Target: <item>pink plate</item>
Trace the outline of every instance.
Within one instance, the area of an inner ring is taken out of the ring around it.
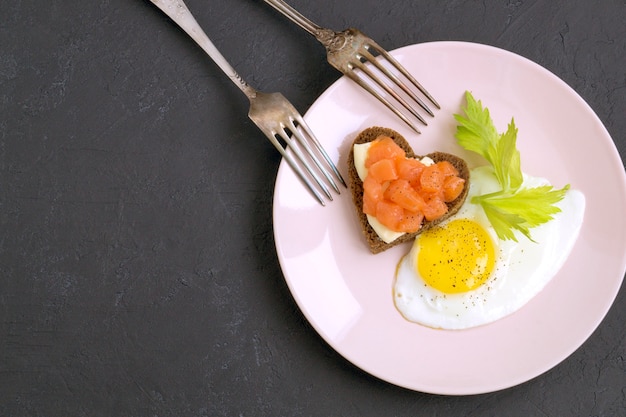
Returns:
[[[577,242],[567,262],[544,290],[519,311],[492,324],[461,331],[434,330],[405,321],[395,309],[391,295],[395,265],[411,245],[398,247],[377,255],[370,254],[363,240],[347,189],[324,209],[314,201],[283,161],[276,179],[274,201],[274,231],[278,257],[288,285],[300,309],[319,334],[346,359],[372,375],[396,385],[423,392],[456,395],[491,392],[520,384],[549,370],[574,352],[594,331],[608,311],[619,290],[626,268],[626,177],[620,157],[609,134],[591,108],[573,90],[549,71],[518,55],[489,46],[459,42],[435,42],[405,47],[392,52],[442,104],[421,135],[413,133],[382,106],[343,77],[326,90],[304,116],[345,176],[348,146],[359,131],[375,125],[393,128],[404,135],[419,155],[436,150],[455,153],[473,163],[476,159],[456,145],[454,113],[459,113],[465,90],[469,90],[488,107],[499,130],[504,130],[511,117],[515,117],[524,172],[549,179],[558,188],[567,183],[585,194],[587,203],[584,222]],[[592,163],[593,170],[578,169]],[[611,204],[604,203],[610,194]]]

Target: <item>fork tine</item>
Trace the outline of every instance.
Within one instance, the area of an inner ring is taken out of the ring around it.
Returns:
[[[298,112],[296,119],[295,119],[298,123],[299,127],[303,129],[308,136],[311,141],[315,146],[316,150],[320,153],[337,178],[345,188],[347,184],[330,157],[316,137],[315,135],[299,113]],[[338,193],[340,191],[335,187]],[[330,182],[334,184],[334,180]],[[323,172],[327,172],[324,169]]]
[[[301,165],[302,165],[322,190],[328,199],[332,201],[333,199],[331,194],[321,178],[314,172],[310,165],[307,161],[306,158],[298,146],[290,146],[289,144],[292,139],[283,128],[280,131],[276,132],[285,142],[296,156]],[[297,131],[294,127],[294,131],[292,131],[292,136],[298,136]]]
[[[286,127],[288,128],[292,135],[291,140],[295,139],[304,151],[303,157],[308,156],[313,162],[317,168],[326,178],[335,191],[340,194],[339,188],[335,182],[326,169],[322,165],[322,164],[302,133],[298,129],[295,124],[295,120],[289,119],[290,125]],[[306,165],[305,161],[302,162]]]
[[[423,95],[427,97],[429,101],[439,109],[441,108],[439,104],[430,94],[397,60],[383,48],[379,46],[376,42],[370,39],[368,44],[366,44],[366,48],[372,48],[378,53],[382,56],[390,63],[418,89]],[[408,91],[403,88],[403,90],[410,95],[414,95],[412,92]]]
[[[373,65],[387,77],[396,85],[402,89],[405,93],[430,115],[434,117],[434,114],[428,106],[399,78],[381,63],[369,50],[371,48],[382,55],[381,51],[385,51],[381,49],[376,49],[376,45],[367,45],[363,45],[366,49],[367,53],[361,54],[361,56]]]
[[[412,129],[417,133],[421,133],[421,131],[417,128],[413,122],[412,122],[390,102],[384,97],[375,90],[367,83],[352,71],[349,71],[344,74],[347,76],[372,95],[381,102]]]
[[[339,195],[339,188],[333,179],[328,168],[325,168],[320,159],[320,155],[316,153],[313,144],[321,147],[315,136],[295,107],[280,93],[265,93],[254,89],[254,94],[249,95],[250,104],[249,117],[266,136],[285,159],[296,174],[322,204],[324,200],[321,193],[315,192],[321,190],[327,199],[332,201],[333,197],[327,186],[328,181]],[[326,178],[327,182],[319,175],[321,173]],[[306,137],[305,133],[309,134],[310,138]]]
[[[287,127],[292,134],[291,140],[295,137],[295,139],[299,144],[305,152],[304,153],[311,159],[318,169],[324,176],[338,194],[341,193],[337,185],[326,169],[323,167],[321,162],[313,150],[308,143],[307,139],[304,136],[298,129],[295,124],[295,120],[290,119],[290,125]],[[303,153],[303,157],[305,156]],[[303,161],[305,164],[307,163]]]
[[[297,162],[290,153],[286,152],[285,148],[282,145],[277,139],[273,132],[267,131],[265,129],[261,129],[263,132],[285,160],[298,177],[306,186],[309,190],[315,197],[322,206],[325,206],[325,202],[323,197],[318,191]],[[329,199],[332,200],[332,197]]]
[[[425,125],[427,125],[426,120],[396,92],[387,84],[374,74],[362,61],[357,61],[352,64],[352,66],[358,68],[368,77],[382,88],[397,101],[407,110],[421,122]],[[361,55],[362,57],[367,59],[368,57]],[[373,61],[379,65],[376,60]],[[371,59],[374,57],[370,55]]]

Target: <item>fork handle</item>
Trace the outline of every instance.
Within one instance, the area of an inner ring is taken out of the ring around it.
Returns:
[[[218,50],[200,26],[186,5],[183,0],[151,0],[151,2],[164,12],[168,16],[190,36],[211,58],[219,67],[233,82],[238,87],[250,98],[256,96],[256,90],[251,87],[235,70]]]
[[[325,29],[318,25],[314,23],[292,7],[286,3],[282,0],[263,0],[268,4],[274,8],[293,22],[308,32],[312,35],[317,38],[320,36],[320,32],[324,31]]]

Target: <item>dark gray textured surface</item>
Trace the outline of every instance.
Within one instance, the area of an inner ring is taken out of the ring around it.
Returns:
[[[205,55],[157,9],[145,0],[100,0],[89,2],[17,0],[0,2],[0,410],[1,416],[416,416],[619,416],[626,410],[626,342],[624,334],[626,298],[623,288],[601,327],[572,356],[548,372],[520,386],[494,393],[467,397],[444,397],[407,391],[371,377],[342,358],[317,335],[299,311],[284,282],[273,246],[271,196],[280,157],[247,118],[247,100]],[[295,0],[291,3],[320,24],[337,29],[358,26],[389,49],[430,40],[465,40],[489,44],[516,52],[548,68],[574,88],[595,110],[615,141],[623,158],[626,153],[626,4],[623,0],[581,1],[396,1]],[[209,35],[244,78],[264,91],[280,90],[303,112],[339,75],[325,63],[322,47],[259,0],[188,0],[188,4]]]

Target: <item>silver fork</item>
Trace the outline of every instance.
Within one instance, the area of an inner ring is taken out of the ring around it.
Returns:
[[[199,25],[184,2],[180,0],[150,0],[186,32],[213,60],[222,70],[242,91],[248,98],[250,102],[249,117],[267,137],[280,153],[299,178],[321,204],[325,206],[325,200],[308,176],[312,178],[327,199],[332,201],[332,196],[325,182],[317,173],[322,173],[335,192],[340,193],[339,188],[334,178],[338,180],[344,187],[346,184],[340,173],[307,124],[292,104],[281,93],[264,93],[253,88],[240,76],[221,54]],[[324,165],[320,160],[318,154],[326,161]],[[282,145],[279,138],[283,140],[286,146]],[[288,153],[287,146],[292,151]]]
[[[263,0],[312,35],[326,47],[328,61],[331,65],[354,81],[379,100],[416,132],[420,134],[419,130],[406,114],[374,88],[372,83],[365,80],[372,81],[383,90],[412,115],[425,125],[426,121],[418,112],[415,107],[393,88],[394,85],[400,88],[411,101],[417,104],[431,116],[435,116],[432,111],[402,79],[408,80],[416,88],[434,105],[440,109],[439,104],[411,74],[394,58],[374,41],[355,28],[350,28],[340,32],[321,27],[311,21],[282,0]],[[383,78],[378,77],[365,63],[369,62]],[[382,64],[384,59],[397,71],[390,71],[388,67]],[[359,70],[358,74],[355,69]]]

